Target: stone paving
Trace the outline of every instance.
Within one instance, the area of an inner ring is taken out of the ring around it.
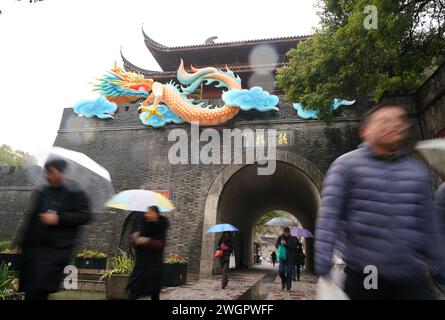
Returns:
[[[299,281],[292,282],[292,287],[290,292],[282,291],[281,286],[281,279],[277,276],[273,284],[268,296],[265,300],[312,300],[316,299],[316,292],[317,282],[318,278],[314,275],[310,273],[302,271],[301,276]]]
[[[222,290],[220,286],[221,276],[214,276],[210,278],[192,282],[186,286],[165,288],[161,294],[161,299],[166,300],[236,300],[265,276],[266,272],[270,271],[272,267],[266,266],[256,266],[255,269],[246,271],[231,271],[229,278],[229,283],[226,289]],[[312,300],[316,298],[316,286],[318,278],[314,275],[308,272],[302,270],[300,282],[293,282],[291,292],[281,291],[281,279],[277,276],[267,296],[266,300]]]
[[[161,300],[236,300],[262,278],[265,274],[264,272],[252,271],[231,271],[229,275],[229,283],[225,289],[221,289],[221,276],[215,276],[205,279],[201,279],[196,282],[192,282],[186,285],[178,287],[172,287],[163,289],[161,293]]]
[[[262,266],[257,266],[248,270],[231,270],[229,274],[229,282],[226,289],[221,289],[221,275],[211,276],[213,277],[198,280],[197,277],[189,277],[187,285],[164,288],[161,293],[160,300],[237,300],[253,286],[261,280],[272,271],[272,276],[277,270],[269,266],[264,265]],[[260,282],[264,294],[261,299],[272,300],[310,300],[316,298],[316,287],[317,277],[308,272],[302,271],[300,282],[293,282],[293,286],[291,292],[281,291],[281,279],[277,276],[272,284],[269,279],[265,285],[261,284],[265,281]],[[78,290],[72,291],[62,291],[49,297],[52,300],[87,300],[106,299],[105,292],[97,292]],[[142,298],[144,300],[149,298]]]

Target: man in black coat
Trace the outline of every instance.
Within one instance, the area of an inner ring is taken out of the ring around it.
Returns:
[[[22,250],[22,266],[20,276],[20,291],[26,293],[25,300],[46,300],[49,294],[58,291],[62,279],[65,266],[69,264],[80,226],[86,224],[90,218],[90,211],[88,201],[85,194],[74,186],[68,186],[63,177],[67,164],[64,160],[53,160],[46,163],[44,167],[46,178],[49,185],[36,192],[35,199],[24,230],[23,239],[19,244]]]
[[[278,272],[280,277],[282,281],[282,291],[286,286],[287,291],[291,291],[292,281],[292,276],[294,268],[296,245],[295,239],[290,235],[290,231],[289,227],[285,227],[283,234],[278,237],[276,243],[276,248],[278,249],[280,245],[284,246],[286,249],[286,260],[279,260],[279,268]]]
[[[135,265],[127,283],[128,299],[135,300],[143,297],[150,296],[152,300],[159,300],[161,291],[163,271],[163,258],[164,248],[166,244],[166,235],[169,224],[168,219],[160,215],[158,206],[151,206],[141,218],[140,226],[136,232],[132,234],[132,238],[131,242],[135,249]]]

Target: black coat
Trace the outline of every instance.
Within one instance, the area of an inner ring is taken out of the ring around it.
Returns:
[[[127,288],[130,292],[130,297],[137,298],[146,296],[160,292],[162,284],[163,255],[166,242],[166,235],[169,224],[168,219],[161,215],[157,222],[149,222],[144,220],[143,216],[141,216],[142,221],[136,231],[140,232],[140,236],[152,238],[151,242],[145,246],[135,246],[135,266],[129,278]]]
[[[221,237],[218,242],[216,248],[216,250],[221,250],[221,246],[222,244],[223,243],[230,248],[227,250],[223,251],[223,255],[220,258],[220,262],[221,264],[225,264],[230,262],[230,256],[234,251],[233,240],[231,239],[226,239],[223,237]]]
[[[275,252],[272,252],[271,257],[272,261],[275,262],[277,261],[277,256]]]
[[[41,291],[54,292],[58,291],[60,283],[64,276],[63,271],[65,266],[69,264],[80,226],[86,224],[90,218],[90,208],[85,194],[81,191],[74,187],[69,187],[63,186],[59,188],[46,187],[36,192],[32,209],[27,217],[27,221],[23,231],[23,239],[19,244],[22,249],[22,265],[20,277],[20,291]],[[56,211],[59,216],[59,224],[54,226],[49,226],[44,224],[40,221],[39,214],[50,210]]]
[[[296,243],[295,238],[291,236],[287,237],[283,236],[285,235],[280,235],[277,239],[275,247],[278,249],[278,247],[283,239],[286,241],[286,244],[284,245],[286,249],[286,255],[287,261],[291,260],[292,263],[295,263],[296,257],[295,258],[296,247]]]
[[[298,240],[296,240],[296,249],[294,257],[295,257],[294,264],[297,265],[304,266],[304,263],[305,255],[304,255],[302,247]]]

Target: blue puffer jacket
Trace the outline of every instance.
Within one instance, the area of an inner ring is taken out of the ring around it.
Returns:
[[[437,216],[438,221],[437,228],[438,236],[441,240],[442,246],[445,242],[445,229],[445,183],[443,183],[438,189],[436,193],[436,206],[437,212],[438,218]],[[445,249],[443,249],[439,252],[444,256],[445,256]]]
[[[437,216],[436,231],[437,235],[435,247],[437,251],[437,273],[435,276],[436,283],[437,283],[442,291],[445,292],[445,249],[443,246],[445,243],[445,182],[439,188],[436,193],[436,202]]]
[[[321,204],[317,221],[315,249],[315,262],[317,274],[326,275],[331,269],[333,248],[342,247],[342,258],[352,270],[362,273],[366,265],[373,265],[377,267],[379,277],[393,281],[413,281],[424,278],[428,273],[432,256],[430,251],[433,246],[433,197],[426,169],[421,163],[411,159],[401,152],[390,158],[379,158],[374,155],[366,144],[362,144],[358,149],[342,156],[335,160],[329,169],[325,178]],[[340,234],[344,234],[342,246],[337,246]]]

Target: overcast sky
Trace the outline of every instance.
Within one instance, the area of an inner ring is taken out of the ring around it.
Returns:
[[[144,44],[141,28],[144,23],[144,31],[155,40],[165,45],[183,45],[202,44],[208,37],[218,36],[217,42],[310,34],[318,22],[315,6],[316,0],[300,0],[248,1],[244,0],[206,1],[92,0],[44,0],[33,4],[26,0],[0,0],[0,144],[7,144],[35,155],[41,160],[53,144],[58,129],[63,108],[72,107],[78,100],[97,97],[89,83],[110,69],[115,60],[121,65],[120,52],[121,45],[126,57],[135,64],[146,69],[161,70]]]

